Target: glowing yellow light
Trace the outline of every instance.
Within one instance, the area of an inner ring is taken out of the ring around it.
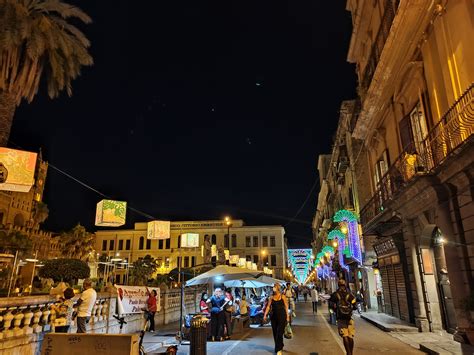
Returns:
[[[332,245],[334,246],[332,247],[337,247],[337,241],[333,241]]]
[[[347,234],[348,233],[348,229],[347,226],[343,225],[340,229],[343,234]]]

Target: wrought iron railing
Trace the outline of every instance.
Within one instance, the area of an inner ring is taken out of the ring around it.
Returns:
[[[399,5],[399,0],[385,0],[384,7],[384,11],[379,28],[376,35],[374,42],[372,45],[369,57],[360,83],[363,91],[365,92],[369,87],[375,72],[388,36]]]
[[[361,222],[364,226],[382,212],[386,207],[386,202],[392,198],[411,181],[414,177],[432,172],[443,163],[450,154],[467,140],[474,132],[474,82],[453,105],[441,119],[430,131],[426,139],[422,142],[410,144],[389,168],[386,174],[380,179],[375,193],[361,211]]]

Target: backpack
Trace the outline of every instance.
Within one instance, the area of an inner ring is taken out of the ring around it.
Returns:
[[[345,319],[350,319],[352,315],[352,306],[349,300],[351,295],[349,294],[351,293],[342,294],[342,295],[338,292],[336,292],[337,302],[337,306],[336,306],[338,318]]]

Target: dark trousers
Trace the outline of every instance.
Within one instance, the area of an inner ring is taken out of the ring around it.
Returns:
[[[231,312],[224,311],[225,321],[225,323],[227,331],[227,336],[231,336],[232,332],[232,328],[231,319],[232,315]]]
[[[71,326],[68,325],[64,326],[56,326],[55,329],[55,333],[68,333],[68,331],[70,327]]]
[[[313,309],[313,313],[317,313],[317,303],[318,303],[317,301],[313,301],[312,303]]]
[[[76,318],[77,328],[77,333],[86,333],[87,331],[86,327],[86,323],[87,323],[90,317],[78,317]]]
[[[273,335],[275,346],[275,353],[283,349],[284,345],[283,340],[284,331],[286,326],[286,319],[284,316],[280,317],[275,316],[271,318],[271,323]]]
[[[222,311],[218,313],[212,313],[211,316],[211,336],[217,338],[221,338],[223,335],[223,327],[225,322],[225,318],[224,311]]]
[[[155,312],[148,312],[149,329],[149,331],[155,331]]]

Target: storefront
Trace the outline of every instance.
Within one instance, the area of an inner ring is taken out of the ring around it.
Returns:
[[[383,309],[385,313],[409,322],[414,322],[413,309],[411,299],[411,293],[409,290],[409,281],[407,278],[408,273],[406,267],[403,247],[396,242],[398,238],[394,236],[384,238],[377,242],[374,247],[377,257],[379,273],[382,283]]]

